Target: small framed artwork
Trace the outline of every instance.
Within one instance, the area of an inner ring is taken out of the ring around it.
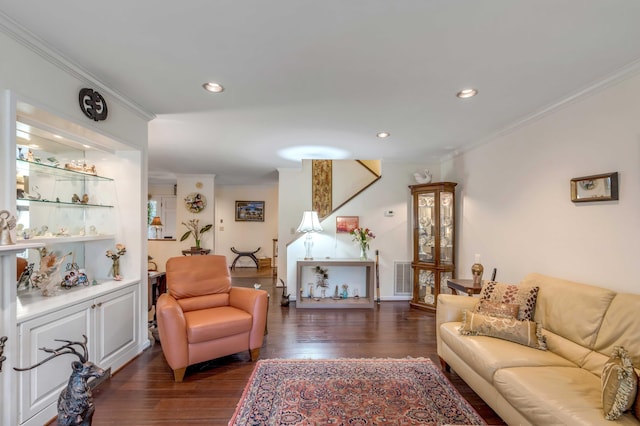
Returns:
[[[348,233],[359,226],[359,216],[336,216],[336,233]]]
[[[264,213],[265,201],[235,201],[235,221],[263,222],[264,222]]]
[[[601,201],[618,200],[618,172],[610,173],[582,177],[571,179],[571,200],[574,202],[586,202]]]

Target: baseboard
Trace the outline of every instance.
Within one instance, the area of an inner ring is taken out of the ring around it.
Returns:
[[[112,374],[111,373],[111,368],[107,368],[102,376],[88,382],[89,387],[92,391],[94,390],[105,382],[111,379]]]

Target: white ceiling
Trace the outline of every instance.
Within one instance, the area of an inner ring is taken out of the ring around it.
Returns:
[[[640,56],[640,0],[373,0],[115,0],[100,2],[73,0],[0,0],[0,11],[62,54],[157,117],[149,125],[149,176],[156,181],[176,173],[216,174],[216,184],[253,184],[277,180],[277,168],[299,167],[300,158],[343,158],[428,163],[459,152],[614,75],[636,70]],[[454,93],[469,86],[479,89],[479,96],[462,102]],[[215,80],[227,89],[221,94],[206,93],[200,85]],[[382,141],[374,136],[382,129],[392,136]]]

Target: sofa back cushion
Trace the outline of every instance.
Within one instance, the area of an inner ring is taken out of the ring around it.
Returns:
[[[543,328],[566,339],[589,349],[594,349],[596,342],[605,314],[616,294],[615,291],[534,273],[527,275],[523,280],[521,284],[531,286],[538,286],[539,290],[534,318],[535,322],[540,322]]]

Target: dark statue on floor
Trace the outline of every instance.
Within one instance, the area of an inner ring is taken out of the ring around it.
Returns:
[[[84,342],[73,342],[69,340],[56,339],[56,341],[67,343],[57,349],[39,348],[42,350],[53,355],[30,367],[24,368],[13,368],[18,371],[25,371],[37,367],[58,356],[66,354],[76,355],[80,361],[73,361],[71,365],[72,371],[68,384],[61,393],[58,400],[58,413],[57,424],[60,426],[88,426],[92,424],[92,418],[95,410],[91,390],[87,382],[91,377],[100,378],[105,374],[104,370],[88,360],[87,339],[83,334]],[[77,346],[82,349],[82,354],[72,347]]]

